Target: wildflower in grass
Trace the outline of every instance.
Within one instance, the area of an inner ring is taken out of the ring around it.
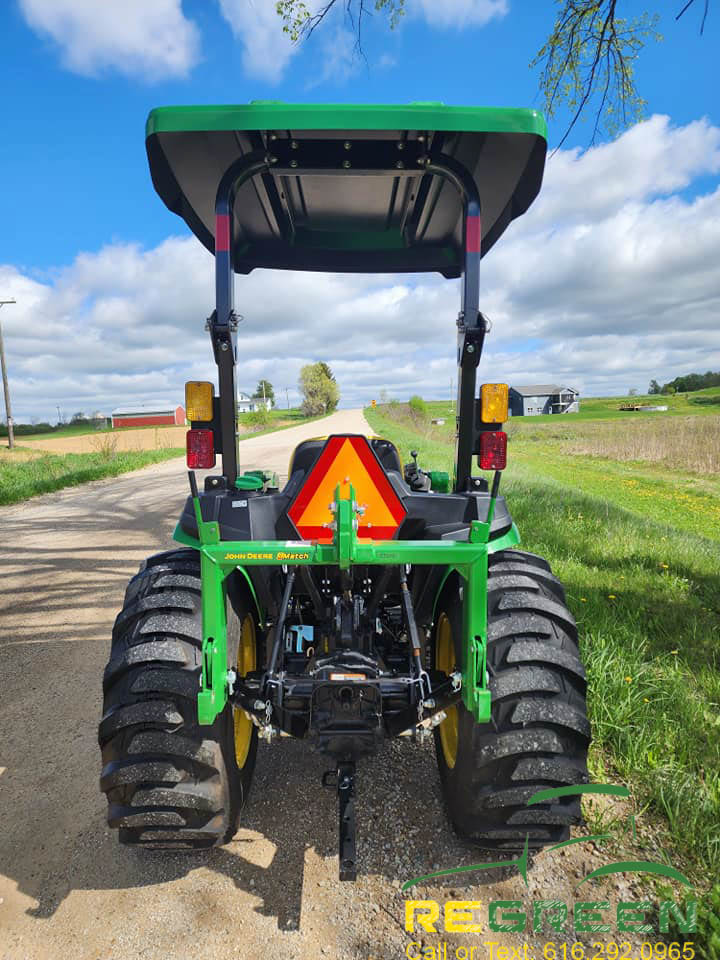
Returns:
[[[643,698],[643,699],[645,703],[649,703],[651,701],[647,698]]]
[[[669,565],[665,563],[661,563],[660,566],[661,568],[666,570],[669,569]]]
[[[585,603],[587,602],[587,598],[583,597],[581,597],[581,602]]]
[[[625,682],[629,684],[630,683],[632,682],[632,677],[628,676],[625,677]]]
[[[670,651],[671,655],[678,655],[679,651],[678,649],[675,649]]]
[[[613,600],[616,599],[616,595],[612,594],[609,594],[607,598]]]

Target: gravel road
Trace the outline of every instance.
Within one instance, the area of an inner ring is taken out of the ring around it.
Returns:
[[[450,831],[442,806],[432,745],[394,740],[377,756],[359,765],[357,788],[361,876],[355,885],[338,883],[335,793],[321,789],[320,776],[331,765],[301,742],[260,743],[254,783],[239,832],[229,846],[195,855],[156,854],[120,847],[105,823],[105,801],[98,788],[99,760],[96,733],[101,704],[101,676],[108,655],[110,630],[128,580],[143,557],[171,546],[171,533],[186,493],[184,462],[174,460],[120,477],[46,495],[0,511],[0,955],[3,959],[208,958],[401,958],[410,942],[476,945],[475,958],[491,956],[484,942],[534,945],[541,960],[543,942],[559,935],[405,933],[402,882],[437,867],[449,867],[489,858],[462,845]],[[535,859],[527,889],[515,872],[468,875],[466,888],[450,877],[444,886],[423,887],[412,895],[481,900],[551,898],[573,902],[575,885],[591,869],[605,862],[588,842]],[[286,472],[290,451],[300,439],[326,432],[370,432],[361,411],[340,411],[328,419],[241,442],[242,465]],[[587,898],[630,899],[633,892],[625,879],[594,886]]]

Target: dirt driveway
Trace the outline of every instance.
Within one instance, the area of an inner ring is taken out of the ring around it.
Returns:
[[[477,862],[478,854],[459,843],[449,829],[442,806],[432,746],[394,740],[376,757],[360,765],[358,777],[360,877],[355,885],[337,882],[336,796],[320,787],[320,777],[329,764],[302,743],[288,740],[260,746],[255,778],[241,828],[231,845],[197,855],[156,854],[120,847],[105,823],[105,802],[98,788],[99,756],[95,733],[100,712],[101,680],[112,622],[121,604],[125,584],[143,557],[171,545],[171,533],[186,493],[184,462],[178,459],[114,479],[39,497],[20,505],[0,509],[0,956],[3,960],[139,958],[217,960],[255,958],[402,958],[411,940],[435,945],[442,935],[404,933],[401,882],[435,867]],[[577,880],[602,862],[588,843],[536,860],[527,888],[513,870],[482,887],[476,874],[465,889],[452,878],[442,887],[424,888],[413,895],[481,899],[573,899]],[[301,438],[332,431],[367,432],[361,411],[342,411],[327,420],[242,442],[242,466],[263,466],[285,473],[291,448]],[[488,957],[487,934],[446,934],[448,941],[476,945],[475,958]],[[632,899],[626,880],[592,890],[592,898]],[[536,960],[542,959],[541,938],[528,934],[492,934],[493,941],[537,945]]]

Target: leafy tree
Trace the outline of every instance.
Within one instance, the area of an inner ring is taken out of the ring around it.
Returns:
[[[275,398],[274,389],[271,383],[265,379],[260,379],[253,394],[253,398],[265,398],[271,400],[271,406],[275,407]]]
[[[540,68],[540,89],[547,115],[551,118],[560,106],[565,105],[571,111],[571,120],[558,146],[561,146],[584,112],[593,109],[595,117],[591,143],[602,126],[612,134],[642,117],[647,103],[636,88],[634,74],[637,60],[648,41],[662,39],[656,29],[659,18],[657,14],[646,13],[627,19],[618,15],[618,9],[629,6],[628,0],[556,0],[557,12],[552,30],[529,66]],[[282,22],[282,30],[296,43],[311,35],[326,19],[333,8],[343,9],[355,35],[356,51],[362,55],[362,33],[365,19],[375,11],[385,15],[392,30],[399,24],[405,12],[405,0],[325,0],[316,11],[311,11],[303,0],[276,0],[276,10]],[[679,19],[692,6],[702,7],[700,30],[702,35],[710,0],[687,0],[675,17]]]
[[[638,392],[636,388],[630,388],[628,391],[628,396],[636,396]]]
[[[315,416],[332,412],[337,408],[339,397],[339,389],[331,370],[325,362],[304,365],[300,372],[299,387],[303,397],[302,410],[305,415]]]
[[[649,386],[648,393],[651,395],[661,394],[661,387],[656,379],[652,379]]]
[[[411,415],[415,421],[420,422],[427,420],[428,416],[428,410],[427,405],[421,396],[418,395],[414,395],[410,397],[408,404],[410,409]]]
[[[336,380],[330,368],[326,363],[322,361],[318,364],[324,375],[329,379],[333,381]]]
[[[709,387],[720,386],[720,372],[707,371],[705,374],[692,373],[678,377],[665,386],[672,386],[678,392],[687,392],[699,390]]]
[[[78,411],[72,415],[71,419],[71,423],[78,423],[82,422],[86,419],[84,412]]]

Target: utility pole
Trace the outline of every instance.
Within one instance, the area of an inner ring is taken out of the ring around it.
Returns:
[[[286,391],[286,395],[287,407],[288,411],[290,409],[289,394],[289,388],[287,387],[285,389]]]
[[[2,374],[6,415],[8,430],[8,445],[11,450],[14,446],[14,433],[8,379],[6,367],[2,326],[2,322],[0,318],[0,363]],[[16,304],[15,298],[0,300],[0,307],[9,304]]]

